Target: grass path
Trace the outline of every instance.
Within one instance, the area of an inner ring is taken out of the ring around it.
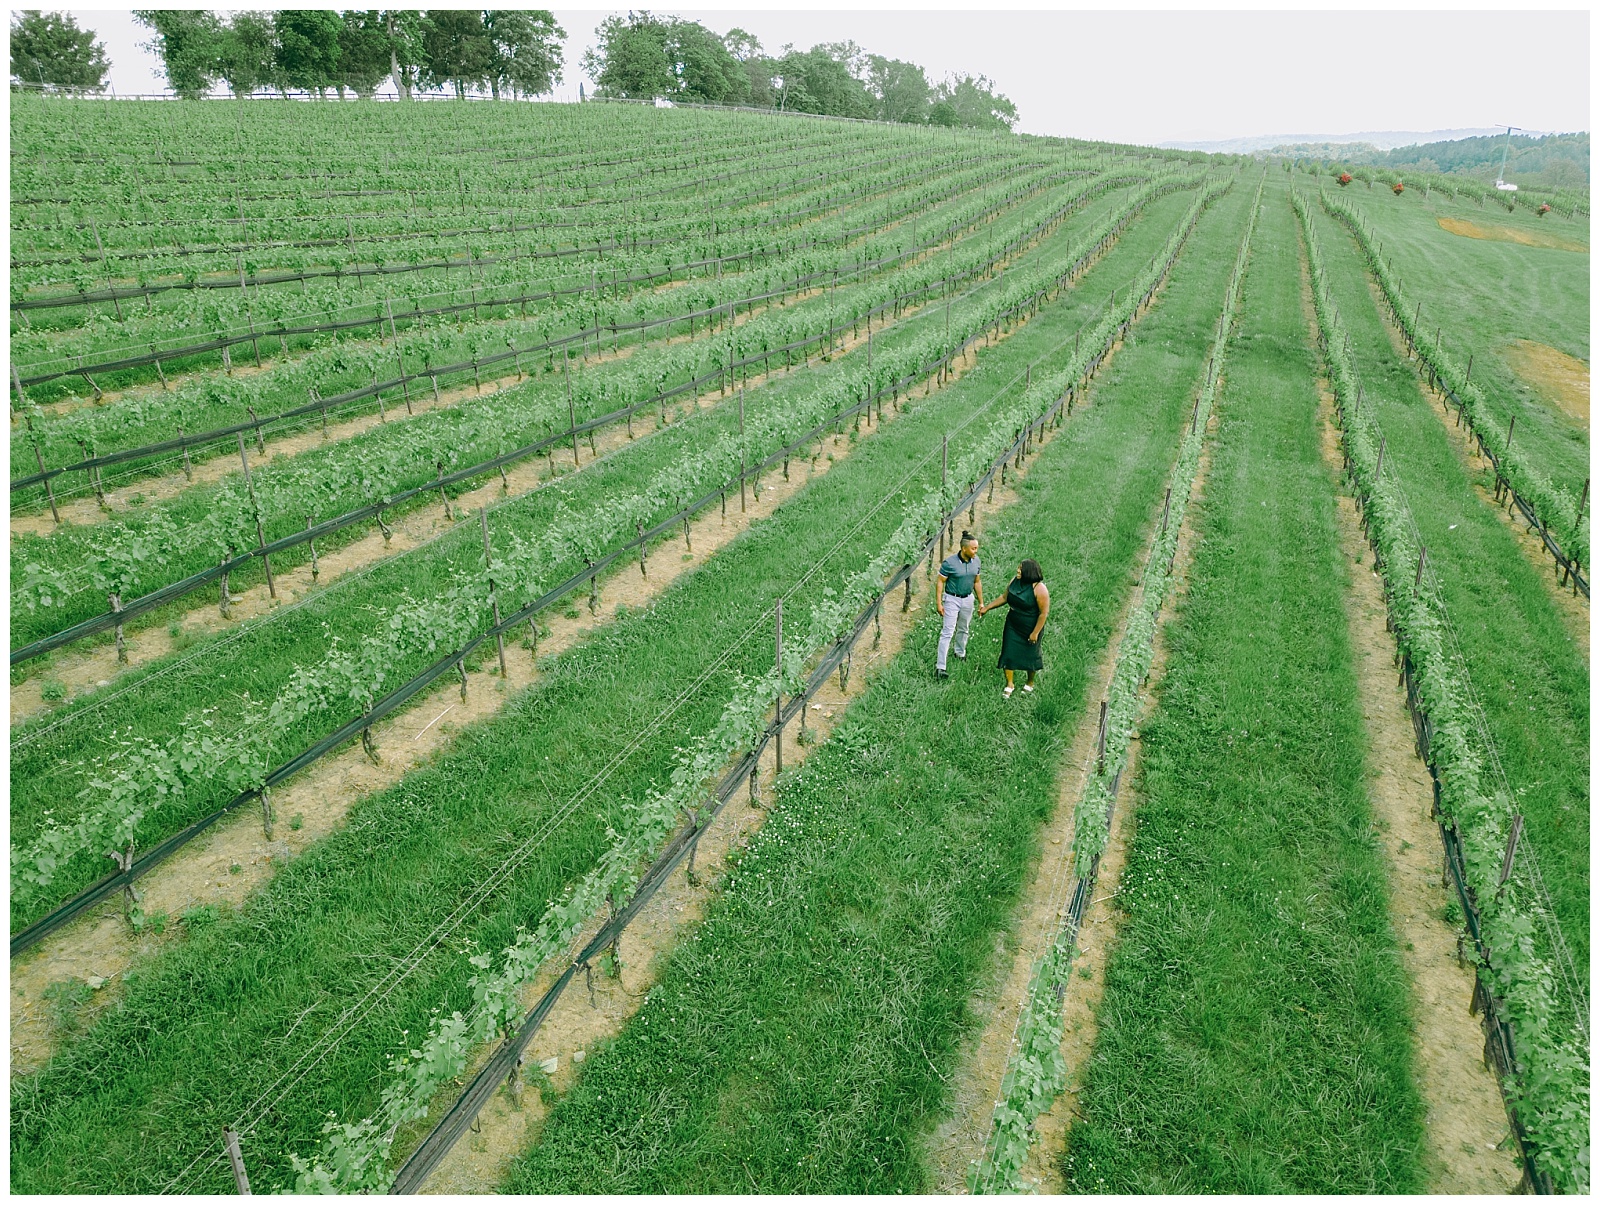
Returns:
[[[1143,318],[1096,387],[1095,400],[1040,450],[1015,507],[995,517],[985,554],[995,593],[1020,555],[1036,555],[1051,582],[1054,609],[1038,696],[1002,701],[994,665],[1001,625],[983,620],[965,663],[942,684],[930,672],[936,626],[925,620],[824,746],[783,786],[778,802],[697,933],[672,956],[648,1001],[615,1042],[594,1055],[506,1186],[516,1192],[921,1192],[931,1185],[923,1150],[945,1099],[961,1039],[979,1022],[966,1006],[1038,852],[1039,826],[1054,804],[1053,778],[1085,691],[1125,598],[1189,410],[1189,391],[1220,304],[1252,193],[1238,187],[1201,219],[1156,308]]]
[[[1314,213],[1331,288],[1352,335],[1351,349],[1366,395],[1386,436],[1386,472],[1391,466],[1405,491],[1464,659],[1531,838],[1536,842],[1545,878],[1581,977],[1588,975],[1590,832],[1590,676],[1588,666],[1549,590],[1549,563],[1535,564],[1525,556],[1515,536],[1476,491],[1474,474],[1465,469],[1441,420],[1422,393],[1413,369],[1396,349],[1370,291],[1354,241],[1341,224]]]
[[[1066,1191],[1163,1192],[1409,1191],[1420,1187],[1421,1106],[1413,1082],[1406,984],[1387,913],[1387,889],[1364,779],[1365,740],[1344,612],[1346,578],[1335,538],[1333,476],[1321,460],[1313,355],[1302,310],[1293,217],[1279,189],[1265,197],[1245,290],[1242,322],[1230,355],[1187,595],[1167,633],[1170,659],[1155,714],[1144,723],[1132,838],[1120,879],[1121,930],[1109,962],[1094,1045],[1066,1157]]]

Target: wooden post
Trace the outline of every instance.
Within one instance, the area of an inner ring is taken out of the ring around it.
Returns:
[[[646,549],[643,534],[642,521],[636,521],[636,532],[639,543],[639,562],[642,578],[647,578],[646,561]]]
[[[1097,759],[1096,772],[1103,775],[1105,770],[1104,760],[1107,726],[1108,710],[1108,702],[1103,699],[1100,705],[1099,725],[1097,739]]]
[[[86,470],[95,493],[99,507],[103,510],[108,509],[103,490],[102,484],[97,469],[91,467]],[[91,459],[89,448],[85,440],[77,439],[84,460]]]
[[[231,547],[221,558],[219,611],[224,620],[229,618],[230,608],[229,574],[226,566],[231,557],[232,551]]]
[[[243,1161],[237,1132],[228,1127],[224,1127],[223,1132],[224,1140],[236,1188],[240,1195],[253,1195]]]
[[[270,598],[276,599],[275,583],[270,564],[270,559],[265,550],[264,527],[258,511],[255,517],[258,535],[258,550],[263,561]]]
[[[1384,454],[1386,446],[1386,435],[1380,438],[1380,447],[1377,458],[1377,462],[1375,476],[1375,489],[1377,484],[1381,483],[1381,476]]]
[[[563,349],[564,359],[564,372],[566,388],[566,393],[569,409],[569,431],[571,435],[575,467],[580,467],[574,405],[570,377],[570,350],[565,345]]]
[[[775,664],[778,675],[778,684],[775,707],[775,777],[782,774],[783,745],[782,712],[782,597],[776,599],[775,622]]]
[[[310,555],[311,571],[314,584],[319,577],[320,569],[314,538],[308,540]],[[314,527],[313,516],[306,515],[306,527],[308,531]]]
[[[480,515],[486,572],[490,569],[492,558],[486,505],[480,508]],[[502,682],[507,678],[507,667],[503,633],[496,630],[496,641]],[[488,580],[491,594],[492,611],[495,627],[499,628],[502,621],[494,580],[491,575]]]
[[[1469,359],[1463,381],[1463,387],[1470,382],[1470,375],[1473,364],[1473,355],[1469,354]]]
[[[61,526],[61,513],[56,507],[56,491],[50,489],[50,478],[45,477],[45,497],[50,503],[50,517],[56,519],[56,526]],[[41,473],[45,471],[45,459],[38,451],[38,443],[34,443],[34,461]],[[34,429],[34,422],[30,418],[27,422],[27,428],[30,435]],[[12,365],[10,371],[16,371],[16,365]],[[1579,509],[1579,518],[1583,514]]]
[[[1503,889],[1511,874],[1513,867],[1515,855],[1523,827],[1523,815],[1517,814],[1512,817],[1512,827],[1497,886],[1497,891]]]
[[[255,432],[258,444],[258,453],[264,456],[265,452],[263,434],[262,436],[261,426],[253,407],[246,407],[247,411],[255,428]]]
[[[1577,522],[1581,524],[1581,520],[1585,511],[1590,487],[1590,479],[1586,478],[1577,512]]]
[[[1420,585],[1424,572],[1426,563],[1427,553],[1426,547],[1419,545],[1419,560],[1414,585],[1414,590],[1420,590]]]
[[[1168,526],[1168,519],[1170,511],[1171,487],[1169,486],[1166,490],[1161,532],[1164,536]]]
[[[1514,415],[1509,419],[1506,447],[1507,451],[1509,449],[1514,431],[1516,416]]]
[[[446,519],[452,519],[448,498],[442,482],[443,474],[443,466],[442,461],[436,461],[436,481],[440,482],[438,488]]]
[[[124,664],[128,662],[123,626],[119,619],[115,628],[115,639],[118,664]],[[123,609],[119,593],[114,592],[109,595],[110,604],[113,612],[120,616]]]

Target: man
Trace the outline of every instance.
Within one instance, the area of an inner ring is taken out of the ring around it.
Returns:
[[[937,608],[943,622],[937,650],[936,676],[941,679],[947,678],[947,656],[953,645],[956,658],[965,660],[969,628],[975,604],[981,614],[983,602],[977,539],[969,532],[963,530],[957,551],[946,557],[939,567],[937,584],[938,598]]]

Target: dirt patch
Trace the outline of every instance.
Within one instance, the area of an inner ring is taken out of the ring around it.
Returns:
[[[1497,514],[1517,543],[1524,556],[1539,570],[1539,577],[1546,585],[1572,641],[1587,663],[1590,651],[1589,604],[1575,589],[1563,589],[1556,576],[1556,564],[1540,538],[1520,516],[1509,499],[1504,503],[1498,502],[1483,481],[1490,462],[1481,454],[1464,426],[1459,412],[1452,413],[1446,404],[1443,392],[1429,387],[1427,377],[1421,372],[1421,361],[1413,359],[1397,326],[1393,323],[1377,285],[1369,276],[1368,288],[1381,320],[1389,334],[1394,354],[1416,365],[1418,392],[1438,418],[1472,488],[1483,503]]]
[[[1426,1106],[1424,1164],[1430,1193],[1504,1194],[1513,1191],[1521,1177],[1498,1084],[1484,1064],[1482,1028],[1468,1013],[1474,978],[1457,957],[1457,930],[1442,919],[1449,896],[1442,880],[1443,853],[1436,823],[1431,819],[1432,787],[1425,765],[1416,757],[1413,730],[1395,671],[1397,648],[1388,631],[1382,581],[1371,564],[1353,498],[1342,487],[1336,491],[1336,523],[1350,578],[1347,611],[1368,746],[1367,770],[1374,822],[1380,833],[1390,888],[1390,914],[1411,988],[1416,1081]],[[1336,479],[1343,466],[1329,383],[1319,376],[1321,450]],[[1308,283],[1303,283],[1302,300],[1310,330],[1316,330]]]
[[[1533,386],[1540,396],[1552,402],[1586,431],[1590,423],[1590,367],[1586,362],[1540,342],[1529,340],[1517,340],[1506,347],[1506,357],[1514,371]]]
[[[1459,236],[1484,240],[1509,242],[1527,246],[1576,252],[1588,254],[1590,248],[1585,244],[1562,236],[1554,231],[1532,230],[1495,223],[1482,223],[1460,218],[1439,217],[1436,222],[1445,231]]]

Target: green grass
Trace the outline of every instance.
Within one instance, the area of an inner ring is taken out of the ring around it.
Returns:
[[[1171,656],[1155,713],[1142,725],[1143,765],[1123,804],[1134,808],[1132,839],[1118,888],[1121,918],[1098,1012],[1099,1029],[1064,1165],[1069,1192],[1168,1193],[1398,1192],[1418,1190],[1422,1108],[1412,1078],[1407,988],[1387,913],[1387,886],[1364,781],[1365,737],[1344,612],[1348,581],[1336,540],[1333,477],[1320,454],[1314,357],[1301,307],[1297,237],[1284,190],[1269,182],[1245,283],[1242,322],[1229,354],[1188,592],[1167,631]]]
[[[1365,284],[1365,271],[1351,235],[1324,214],[1315,213],[1331,288],[1352,336],[1351,348],[1363,386],[1387,440],[1385,470],[1394,469],[1405,491],[1473,684],[1528,831],[1539,852],[1541,868],[1580,975],[1587,978],[1589,951],[1589,789],[1590,675],[1585,656],[1576,645],[1550,594],[1555,584],[1550,561],[1532,562],[1504,523],[1471,487],[1490,484],[1486,472],[1464,467],[1441,421],[1421,392],[1412,367],[1397,353]]]
[[[135,688],[115,710],[97,711],[93,695],[35,723],[34,731],[51,724],[50,733],[12,752],[12,844],[24,844],[51,817],[58,821],[75,815],[94,801],[81,795],[93,758],[107,754],[128,736],[166,737],[188,713],[203,707],[217,707],[213,720],[224,728],[238,722],[242,696],[271,699],[296,667],[320,661],[336,638],[348,646],[383,623],[396,599],[429,597],[444,587],[452,570],[475,570],[481,563],[481,536],[471,522],[437,541],[331,584],[291,611],[281,611],[246,626],[236,642],[230,632],[126,676]],[[630,445],[573,477],[501,506],[490,518],[494,533],[539,531],[561,515],[637,489],[642,481],[737,421],[735,407],[726,403]],[[1056,310],[1062,322],[1104,300],[1096,279],[1120,285],[1159,247],[1189,200],[1183,192],[1157,199],[1125,234],[1118,249],[1084,278],[1085,290],[1070,291]],[[138,836],[144,848],[230,799],[233,792],[220,782],[150,816]],[[746,394],[750,417],[817,386],[832,367],[818,365]],[[1080,230],[1126,199],[1114,196],[1095,203],[1046,242],[1044,254],[1065,257]],[[314,716],[286,732],[273,753],[276,765],[337,726]],[[81,857],[62,874],[51,899],[65,898],[106,872],[95,858]],[[13,929],[40,916],[50,902],[30,899],[12,911]],[[419,653],[397,668],[391,679],[396,685],[431,662],[435,655]],[[936,316],[889,329],[880,348],[914,335]],[[554,566],[562,577],[583,567],[575,558]],[[341,723],[358,713],[352,702]],[[676,509],[664,503],[663,516]]]
[[[836,575],[863,564],[899,522],[898,506],[888,506],[798,595],[792,583],[838,541],[845,516],[860,516],[973,406],[1092,316],[1110,286],[1142,268],[1193,199],[1182,193],[1155,202],[1118,247],[1072,290],[1009,339],[983,352],[973,371],[864,440],[852,455],[666,591],[652,606],[621,618],[552,663],[539,682],[510,701],[501,715],[467,729],[435,761],[353,808],[346,826],[288,865],[238,912],[185,937],[133,971],[120,1001],[37,1076],[13,1087],[12,1186],[33,1191],[148,1191],[161,1188],[200,1152],[214,1150],[218,1127],[230,1121],[407,950],[671,701],[781,590],[799,615]],[[668,730],[627,759],[596,804],[566,819],[482,911],[305,1077],[254,1133],[251,1172],[259,1189],[287,1182],[289,1153],[311,1154],[327,1111],[357,1119],[375,1107],[388,1055],[426,1029],[432,1008],[467,1006],[468,949],[499,950],[604,848],[606,823],[671,769],[675,747],[709,728],[721,709],[732,674],[759,672],[771,654],[759,635],[737,650],[722,676],[684,705]],[[227,1172],[215,1170],[199,1187],[226,1190]]]
[[[1437,220],[1455,218],[1488,227],[1502,226],[1589,245],[1588,223],[1550,214],[1540,219],[1526,205],[1509,215],[1505,210],[1449,200],[1440,195],[1413,199],[1410,191],[1401,199],[1364,191],[1349,198],[1367,216],[1411,299],[1422,303],[1422,325],[1430,339],[1439,327],[1445,344],[1464,365],[1469,352],[1473,357],[1472,376],[1502,424],[1516,416],[1516,439],[1535,465],[1576,496],[1590,472],[1588,429],[1520,373],[1508,354],[1508,346],[1519,339],[1547,344],[1588,363],[1590,356],[1590,254],[1465,236],[1445,231]]]
[[[505,1187],[512,1192],[920,1192],[931,1188],[923,1148],[948,1099],[947,1076],[977,1019],[969,1006],[1037,855],[1038,827],[1054,806],[1060,762],[1148,540],[1250,205],[1253,190],[1238,187],[1201,220],[1156,309],[1142,319],[1096,388],[1095,399],[1038,452],[1014,505],[996,517],[984,550],[995,595],[1020,556],[1042,563],[1054,602],[1038,696],[1002,701],[996,661],[1001,625],[987,618],[977,629],[967,660],[944,684],[931,679],[937,624],[924,614],[904,650],[849,710],[839,728],[780,789],[778,801],[699,930],[673,953],[637,1018],[591,1059]]]

